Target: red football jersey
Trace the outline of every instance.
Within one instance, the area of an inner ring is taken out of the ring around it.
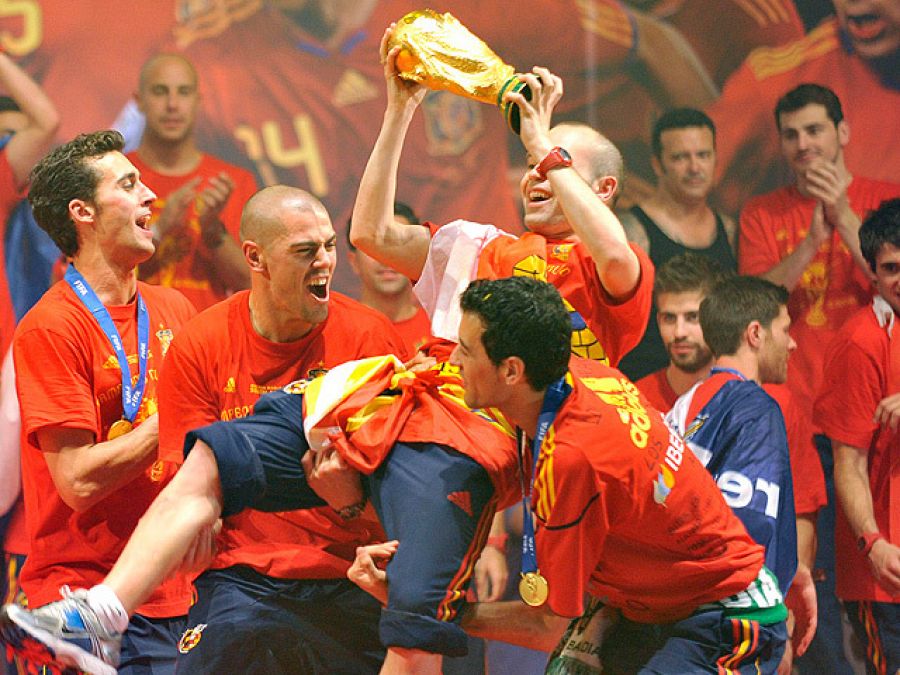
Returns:
[[[225,298],[229,290],[221,286],[215,270],[212,266],[212,255],[203,243],[197,213],[198,201],[190,207],[186,228],[176,241],[170,238],[160,244],[154,256],[160,267],[153,274],[140,276],[146,281],[179,290],[191,301],[198,310],[202,310]],[[240,243],[240,220],[244,204],[257,190],[254,177],[247,171],[222,161],[210,155],[203,155],[201,162],[193,172],[180,176],[164,175],[153,170],[143,162],[136,151],[126,155],[141,173],[141,180],[158,195],[153,205],[152,223],[157,220],[166,203],[167,196],[195,177],[202,179],[196,189],[201,190],[208,186],[208,181],[222,172],[227,173],[236,184],[220,215],[221,220],[229,234],[236,242]]]
[[[874,420],[875,409],[883,398],[898,393],[898,387],[891,376],[896,367],[892,352],[896,350],[897,328],[896,315],[890,335],[886,326],[881,327],[870,305],[860,310],[840,330],[830,345],[823,364],[825,376],[814,410],[814,420],[832,441],[867,451],[867,468],[874,517],[879,530],[896,546],[900,541],[900,516],[893,505],[897,463],[900,452],[900,436],[886,427],[880,427]],[[898,602],[898,596],[892,596],[877,583],[868,560],[857,548],[856,539],[842,508],[838,508],[835,526],[836,576],[837,595],[844,600],[868,600],[892,603]]]
[[[635,386],[618,371],[594,362],[574,358],[570,367],[574,389],[560,409],[543,443],[532,500],[537,523],[536,539],[537,565],[549,584],[548,606],[558,615],[572,617],[582,614],[585,593],[600,597],[632,620],[651,623],[668,622],[688,615],[703,603],[714,602],[743,591],[758,575],[765,555],[724,501],[712,477],[681,440],[648,405]]]
[[[185,432],[217,421],[249,416],[261,394],[283,388],[293,380],[308,378],[348,360],[390,353],[405,359],[405,348],[388,320],[377,312],[339,294],[332,293],[327,319],[302,339],[288,343],[274,343],[258,335],[252,325],[249,310],[249,292],[241,292],[199,314],[172,345],[160,382],[160,456],[166,460],[181,463]],[[328,506],[316,509],[269,514],[251,509],[226,519],[218,541],[218,553],[211,567],[220,568],[245,564],[267,575],[282,578],[342,578],[354,558],[356,547],[383,537],[379,524],[361,518],[345,524]]]
[[[803,38],[780,47],[764,48],[754,51],[727,83],[720,98],[707,110],[718,128],[717,141],[719,184],[717,195],[728,211],[737,212],[748,197],[771,189],[787,180],[786,168],[782,163],[779,139],[773,113],[778,98],[797,85],[807,82],[819,83],[832,89],[840,99],[845,117],[851,131],[851,141],[843,148],[847,166],[852,174],[887,181],[897,181],[900,174],[900,117],[895,113],[900,107],[900,90],[884,84],[867,64],[843,45],[837,22],[832,19],[825,22]]]
[[[33,607],[59,599],[59,587],[88,588],[100,582],[113,566],[137,522],[176,468],[170,463],[158,461],[143,474],[84,512],[74,512],[60,498],[36,438],[36,431],[54,426],[92,431],[97,442],[106,441],[110,425],[123,417],[121,367],[110,343],[92,315],[63,280],[52,287],[19,324],[13,345],[23,428],[23,488],[26,501],[30,551],[19,580]],[[150,343],[144,395],[136,420],[137,424],[158,411],[159,393],[157,386],[160,366],[175,333],[195,312],[190,304],[179,292],[138,283],[138,289],[149,311]],[[190,586],[186,579],[177,576],[162,584],[136,612],[155,618],[186,614],[190,601]],[[134,379],[138,373],[136,304],[107,307],[120,335]]]
[[[873,292],[868,276],[854,261],[849,251],[835,231],[831,240],[820,247],[790,295],[788,309],[792,319],[791,333],[799,347],[789,360],[788,386],[805,416],[811,417],[813,402],[823,377],[822,367],[824,352],[837,330],[861,307],[869,303]],[[750,200],[742,211],[740,221],[739,266],[740,273],[757,275],[766,272],[794,250],[807,235],[816,201],[802,196],[793,185]],[[847,190],[851,207],[860,218],[864,218],[886,199],[900,195],[900,185],[855,177]]]

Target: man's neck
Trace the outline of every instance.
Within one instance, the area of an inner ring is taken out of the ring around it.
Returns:
[[[701,369],[695,372],[688,372],[680,369],[671,362],[666,369],[665,374],[668,383],[677,396],[681,396],[699,381],[707,377],[712,367],[712,363]]]
[[[109,306],[127,305],[134,297],[137,289],[136,268],[135,264],[118,264],[105,258],[101,251],[80,250],[73,260],[73,264],[76,269],[90,286],[103,304]]]
[[[688,200],[680,199],[659,187],[654,195],[641,206],[667,235],[679,242],[693,247],[704,246],[709,243],[710,238],[715,236],[715,226],[714,213],[704,199]]]
[[[265,294],[251,289],[249,296],[249,306],[251,323],[256,333],[267,340],[277,343],[288,343],[301,339],[313,330],[314,325],[300,320],[286,321],[282,318],[282,314],[269,302]]]
[[[377,293],[363,286],[360,297],[361,303],[378,311],[386,316],[393,324],[411,319],[416,315],[418,307],[413,298],[412,290],[408,289],[399,294],[393,295],[385,295]]]
[[[512,395],[499,408],[506,418],[515,426],[525,432],[528,437],[533,439],[537,432],[538,424],[546,390],[536,391],[527,385],[523,385],[520,389]]]
[[[180,176],[188,174],[196,169],[202,158],[202,153],[198,150],[192,137],[188,137],[183,141],[175,143],[162,142],[148,137],[146,134],[137,150],[138,157],[148,166],[160,174],[172,176]]]
[[[715,360],[715,367],[732,369],[738,371],[746,378],[753,381],[759,382],[759,369],[756,357],[748,354],[744,354],[739,351],[737,354],[721,356]]]

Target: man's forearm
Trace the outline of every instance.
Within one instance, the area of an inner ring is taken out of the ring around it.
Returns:
[[[547,607],[531,607],[520,601],[504,601],[492,603],[473,603],[466,606],[461,619],[461,626],[470,635],[484,639],[497,640],[541,651],[550,651],[555,648],[569,623],[569,619],[556,615]]]
[[[835,442],[834,447],[834,475],[836,495],[847,518],[853,533],[857,536],[865,533],[877,531],[878,527],[874,514],[872,495],[867,472],[867,455],[863,450]]]
[[[801,241],[795,250],[776,264],[766,272],[760,275],[773,283],[785,286],[790,292],[796,287],[808,265],[816,255],[819,244],[809,237]]]

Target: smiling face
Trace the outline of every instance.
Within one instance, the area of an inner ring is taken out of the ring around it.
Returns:
[[[660,134],[661,156],[652,160],[660,188],[677,200],[683,202],[704,201],[712,188],[715,169],[715,150],[713,133],[708,127],[687,127],[675,129],[667,129]]]
[[[278,222],[270,238],[259,244],[259,255],[267,282],[261,291],[266,294],[269,306],[280,324],[294,327],[298,336],[304,334],[327,318],[331,282],[336,264],[336,235],[328,215],[323,206],[317,202],[295,198],[286,198],[273,213]]]
[[[704,341],[702,329],[699,322],[700,307],[704,294],[698,291],[660,293],[657,298],[657,320],[661,337],[672,364],[686,373],[696,373],[709,365],[713,357],[712,352]]]
[[[842,157],[842,148],[850,140],[846,122],[842,121],[836,124],[829,116],[824,105],[816,103],[811,103],[795,111],[781,113],[779,117],[780,125],[780,139],[782,152],[790,167],[801,183],[805,180],[806,171],[817,162],[838,162]]]
[[[543,158],[527,157],[528,168],[520,181],[520,193],[523,201],[524,217],[524,225],[528,230],[552,239],[562,239],[571,235],[573,231],[554,193],[549,180],[540,178],[534,168]],[[559,126],[550,130],[550,138],[553,143],[566,149],[572,157],[572,168],[596,191],[600,188],[599,179],[595,174],[593,163],[597,151],[596,147],[599,134],[590,129]],[[615,190],[615,183],[609,193],[608,198],[612,200]]]
[[[900,2],[896,0],[833,0],[838,21],[848,36],[856,52],[865,59],[875,59],[895,54],[900,48]]]
[[[886,241],[876,255],[876,264],[874,276],[876,289],[892,308],[895,314],[900,314],[900,248]]]
[[[115,151],[87,161],[100,175],[93,199],[89,202],[73,201],[70,206],[75,222],[86,215],[91,221],[89,228],[82,228],[82,242],[93,242],[93,246],[102,250],[107,257],[128,268],[149,258],[155,250],[152,233],[149,228],[151,205],[156,198],[155,194],[141,182],[138,170],[122,153]]]
[[[190,137],[193,131],[199,99],[196,74],[192,66],[184,59],[176,55],[164,55],[153,58],[143,69],[139,91],[135,97],[139,108],[146,118],[144,136],[157,142],[179,143]]]

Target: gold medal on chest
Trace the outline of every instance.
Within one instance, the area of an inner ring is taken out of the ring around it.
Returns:
[[[519,585],[519,592],[521,597],[526,604],[535,607],[543,605],[548,596],[549,589],[547,580],[541,575],[539,571],[533,572],[522,573]]]
[[[107,440],[112,440],[128,433],[133,429],[132,423],[126,419],[119,419],[110,426],[108,433]]]

